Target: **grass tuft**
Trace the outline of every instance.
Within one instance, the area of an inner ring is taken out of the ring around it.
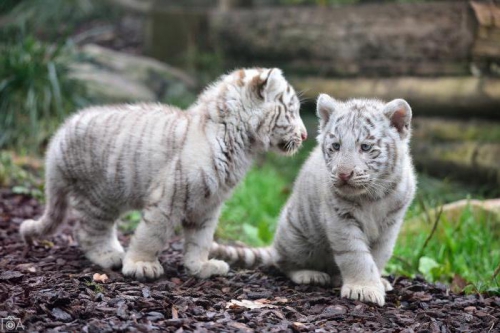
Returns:
[[[46,44],[31,37],[21,39],[20,43],[11,43],[0,46],[0,149],[9,147],[22,151],[28,147],[29,152],[37,152],[68,114],[84,103],[84,91],[75,81],[69,78],[66,63],[69,51],[66,47]]]
[[[444,214],[438,214],[433,223],[427,218],[409,220],[402,230],[392,258],[387,267],[387,271],[391,273],[410,276],[422,275],[428,280],[454,284],[456,280],[465,281],[467,292],[488,292],[500,294],[500,277],[494,273],[500,262],[500,222],[494,214],[479,213],[474,211],[469,204],[456,219],[450,219]]]

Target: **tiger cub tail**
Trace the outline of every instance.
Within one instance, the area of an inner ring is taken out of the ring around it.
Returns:
[[[69,205],[67,185],[63,175],[61,173],[60,168],[51,166],[56,162],[52,151],[55,145],[53,144],[51,150],[49,147],[46,170],[46,182],[45,186],[46,198],[46,206],[44,214],[37,220],[28,219],[23,222],[20,227],[20,231],[22,238],[27,244],[31,244],[34,239],[54,233],[58,227],[65,219]]]
[[[270,267],[271,266],[275,266],[277,256],[273,246],[257,248],[252,248],[244,246],[236,246],[224,245],[213,242],[210,252],[210,257],[223,260],[232,265],[243,268],[254,268],[260,266]]]
[[[26,243],[31,244],[34,239],[54,233],[60,224],[64,221],[68,205],[68,201],[65,193],[60,193],[55,197],[49,197],[45,212],[41,218],[37,220],[28,219],[23,222],[20,227],[20,232],[23,239]]]

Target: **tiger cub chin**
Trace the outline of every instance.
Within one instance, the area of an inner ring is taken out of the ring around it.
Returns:
[[[185,235],[184,264],[190,274],[203,278],[227,273],[229,267],[224,261],[207,259],[222,203],[245,174],[257,153],[270,149],[287,154],[293,154],[308,135],[299,114],[300,102],[294,90],[285,79],[279,69],[239,69],[223,76],[205,90],[188,110],[183,111],[172,106],[157,104],[118,105],[94,107],[84,110],[69,118],[52,139],[46,155],[46,211],[39,220],[27,220],[22,223],[20,231],[26,243],[54,231],[63,221],[70,204],[78,214],[80,222],[75,234],[88,260],[105,268],[123,266],[122,274],[140,279],[158,278],[164,270],[157,257],[178,224],[183,226]],[[142,209],[142,219],[126,253],[117,238],[115,221],[125,212],[133,209]]]
[[[385,292],[392,289],[390,283],[381,277],[381,273],[391,254],[406,211],[414,196],[416,185],[415,175],[409,151],[410,127],[412,112],[407,102],[399,98],[386,104],[378,100],[356,99],[340,102],[322,93],[317,100],[317,113],[320,119],[318,144],[303,167],[295,183],[293,193],[282,211],[274,241],[271,247],[258,249],[238,248],[213,244],[211,255],[249,267],[260,265],[275,265],[298,284],[331,284],[341,286],[341,296],[384,305],[385,301]]]

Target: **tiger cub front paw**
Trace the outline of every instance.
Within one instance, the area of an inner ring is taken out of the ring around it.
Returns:
[[[383,285],[386,292],[388,291],[392,291],[393,289],[392,285],[391,284],[387,279],[383,278],[381,278],[381,281]]]
[[[341,297],[344,297],[355,300],[359,300],[365,302],[370,302],[383,306],[385,303],[385,291],[383,283],[365,284],[353,284],[347,283],[342,286],[341,291]]]
[[[200,264],[194,265],[186,266],[188,270],[190,275],[193,275],[199,278],[205,279],[215,275],[224,276],[229,272],[229,266],[226,262],[219,260],[211,259],[207,261]]]
[[[128,276],[135,278],[140,281],[158,279],[164,272],[163,266],[162,266],[157,258],[155,261],[134,261],[129,258],[125,257],[122,270],[123,275]]]

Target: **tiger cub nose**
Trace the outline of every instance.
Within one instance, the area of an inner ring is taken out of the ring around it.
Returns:
[[[354,171],[349,172],[351,173],[339,173],[339,175],[338,175],[341,180],[345,182],[352,178],[352,177],[354,173]]]
[[[305,141],[307,138],[308,137],[307,132],[305,132],[305,131],[301,133],[301,137],[302,141]]]

